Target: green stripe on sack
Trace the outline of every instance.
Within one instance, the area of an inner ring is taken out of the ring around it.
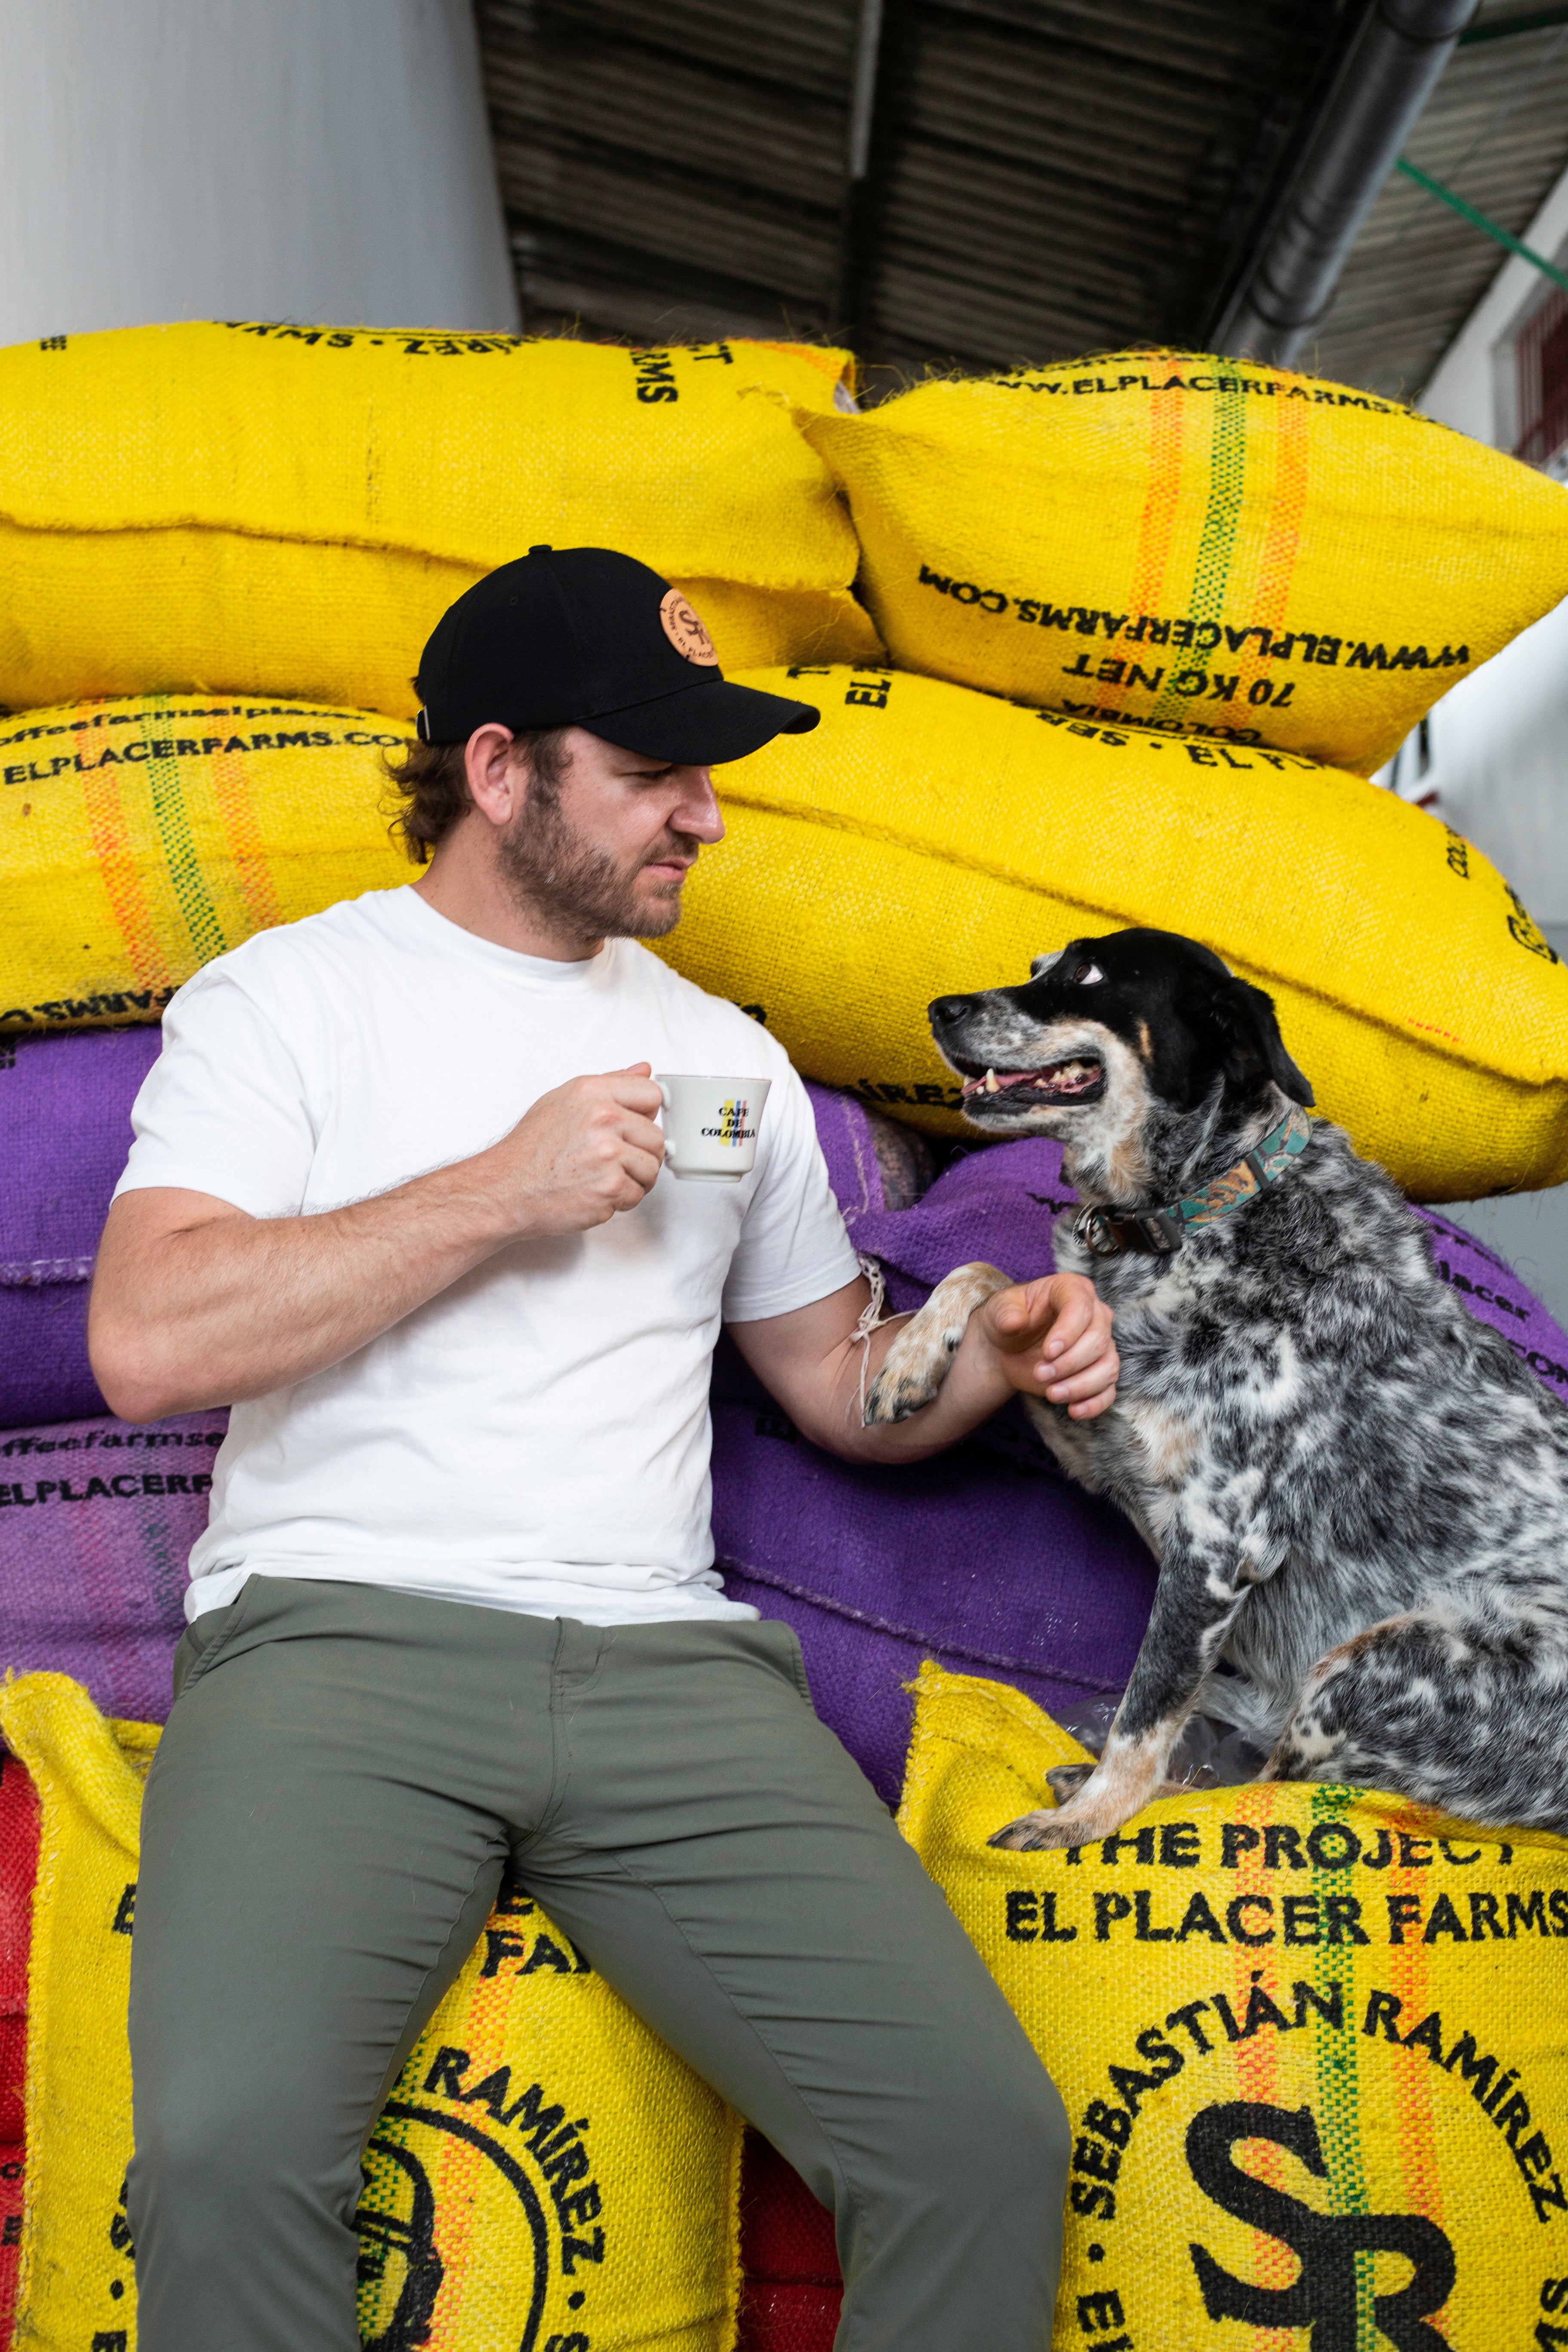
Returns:
[[[1246,397],[1237,391],[1217,394],[1214,400],[1208,498],[1195,562],[1188,616],[1195,623],[1218,622],[1223,610],[1246,484]],[[1159,723],[1187,715],[1196,698],[1176,693],[1169,681],[1147,723]],[[1182,674],[1173,663],[1170,678]]]
[[[228,945],[209,894],[192,838],[176,757],[148,759],[153,808],[170,879],[197,957],[204,963],[223,953]]]
[[[1344,2028],[1337,2032],[1321,2017],[1314,2020],[1320,2137],[1329,2176],[1329,2206],[1334,2214],[1364,2214],[1371,2210],[1363,2154],[1357,2058],[1359,2045],[1354,2013],[1355,1974],[1352,1948],[1320,1945],[1315,1955],[1314,1971],[1320,1993],[1329,1999],[1335,1980],[1343,1985]],[[1358,2352],[1375,2352],[1384,2342],[1373,2312],[1375,2253],[1371,2248],[1355,2248],[1357,2313],[1355,2343]],[[1354,1801],[1355,1792],[1347,1787],[1313,1783],[1310,1793],[1314,1822],[1340,1823]],[[1347,1874],[1312,1865],[1312,1890],[1323,1919],[1322,1900],[1326,1894],[1344,1892]]]

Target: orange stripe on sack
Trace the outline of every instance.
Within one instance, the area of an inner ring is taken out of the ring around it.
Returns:
[[[236,882],[252,933],[279,925],[284,919],[244,770],[244,762],[237,755],[218,753],[211,761],[212,790],[232,854]]]
[[[1300,545],[1303,519],[1310,478],[1311,418],[1309,404],[1289,400],[1269,404],[1276,437],[1275,486],[1250,613],[1258,624],[1278,632],[1284,622]],[[1274,665],[1261,656],[1250,638],[1242,657],[1238,698],[1245,701],[1251,684],[1272,672]]]
[[[86,766],[94,746],[91,736],[84,730],[78,756],[83,760],[82,785],[83,803],[92,846],[121,935],[134,983],[140,990],[172,986],[176,980],[146,895],[142,872],[129,835],[115,774],[99,764]],[[95,706],[86,702],[76,706],[77,715],[91,722]]]
[[[1130,609],[1134,615],[1158,611],[1179,508],[1182,455],[1187,404],[1184,398],[1171,397],[1150,401],[1150,480],[1140,521],[1138,544],[1129,593]]]
[[[1424,2214],[1442,2228],[1444,2209],[1436,2142],[1432,2068],[1426,2052],[1417,2049],[1405,2055],[1395,2095],[1396,2139],[1406,2210]],[[1389,1986],[1403,2004],[1396,2026],[1403,2036],[1417,2026],[1432,2009],[1427,1950],[1418,1928],[1405,1927],[1405,1942],[1389,1948]],[[1394,1864],[1388,1874],[1388,1892],[1425,1895],[1431,1867]],[[1412,1827],[1417,1837],[1440,1817],[1432,1809],[1413,1809]],[[1441,2319],[1428,2322],[1441,2335]],[[1399,2065],[1399,2054],[1389,2053],[1391,2061]]]
[[[1279,2106],[1279,2035],[1264,2031],[1237,2044],[1232,2053],[1241,2096],[1250,2102]],[[1238,1858],[1236,1884],[1237,1896],[1275,1896],[1271,1915],[1251,1907],[1244,1916],[1257,1933],[1271,1927],[1279,1937],[1278,1873],[1265,1873],[1261,1846]],[[1253,2280],[1270,2290],[1289,2287],[1300,2272],[1297,2257],[1282,2241],[1258,2229],[1252,2232]],[[1233,1948],[1231,2006],[1238,2021],[1245,2018],[1255,1969],[1279,1948],[1273,1946],[1249,1948],[1238,1943]],[[1273,1784],[1255,1784],[1237,1790],[1233,1817],[1259,1832],[1276,1818],[1279,1790]],[[1291,2161],[1283,2147],[1261,2140],[1247,2147],[1247,2170],[1276,2189],[1289,2190],[1285,2167]],[[1300,2329],[1255,2326],[1249,2334],[1246,2352],[1299,2352]],[[1278,1999],[1278,1963],[1264,1977],[1265,1989]]]
[[[447,2342],[455,2341],[469,2283],[482,2283],[483,2250],[473,2245],[475,2221],[481,2210],[479,2193],[489,2160],[470,2142],[442,2133],[435,2168],[434,2189],[441,2227],[440,2250],[445,2267],[441,2294],[441,2330]],[[516,1980],[498,1979],[475,1981],[463,2019],[463,2038],[469,2053],[470,2088],[503,2065],[511,1999]]]

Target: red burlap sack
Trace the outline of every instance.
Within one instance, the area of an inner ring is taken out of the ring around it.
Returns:
[[[0,1762],[0,2352],[9,2347],[15,2309],[22,2222],[24,2168],[24,2105],[27,1981],[33,1885],[37,1864],[40,1812],[34,1787],[19,1762],[8,1754]]]
[[[759,2134],[748,2130],[743,2149],[741,2203],[742,2292],[736,2352],[830,2352],[840,2316],[841,2288],[832,2216],[817,2203],[795,2171]]]

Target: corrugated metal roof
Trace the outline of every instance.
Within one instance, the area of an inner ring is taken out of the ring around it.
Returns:
[[[849,179],[850,112],[862,0],[696,0],[674,9],[645,0],[476,0],[500,179],[527,320],[640,336],[749,331],[846,335],[871,362],[988,367],[1133,341],[1194,339],[1354,9],[1350,0],[886,0],[868,180],[858,190]]]
[[[1395,174],[1379,195],[1344,271],[1331,310],[1303,365],[1398,396],[1414,397],[1508,257],[1500,247],[1412,183]],[[1568,23],[1459,45],[1407,145],[1410,160],[1516,236],[1521,236],[1568,164]],[[1517,0],[1484,0],[1475,28],[1495,26],[1522,14]]]
[[[1367,0],[885,0],[868,176],[849,180],[850,116],[863,0],[475,0],[500,173],[527,323],[647,340],[779,331],[850,340],[874,368],[992,367],[1143,341],[1201,343],[1304,138],[1312,109]],[[1394,394],[1414,394],[1500,264],[1496,245],[1397,176],[1377,200],[1307,365]],[[1460,47],[1411,140],[1413,160],[1519,234],[1568,163],[1568,24]],[[1483,26],[1519,12],[1519,0],[1482,0]]]

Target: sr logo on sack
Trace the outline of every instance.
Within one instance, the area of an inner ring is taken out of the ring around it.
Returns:
[[[1310,2108],[1290,2110],[1258,2102],[1237,2101],[1205,2107],[1186,2130],[1185,2153],[1192,2176],[1205,2195],[1233,2218],[1283,2242],[1300,2260],[1300,2275],[1286,2287],[1264,2286],[1235,2276],[1198,2242],[1190,2247],[1205,2308],[1212,2321],[1237,2320],[1259,2329],[1308,2328],[1311,2352],[1359,2352],[1358,2257],[1387,2252],[1406,2258],[1411,2274],[1398,2288],[1372,2296],[1372,2314],[1380,2336],[1402,2352],[1447,2352],[1447,2337],[1426,2321],[1441,2310],[1455,2284],[1458,2264],[1445,2231],[1421,2214],[1328,2214],[1241,2168],[1232,2152],[1245,2142],[1268,2141],[1289,2152],[1319,2181],[1330,2176]]]
[[[589,2352],[590,2336],[578,2325],[605,2252],[604,2201],[589,2152],[587,2116],[574,2116],[537,2081],[518,2088],[507,2064],[486,2071],[462,2049],[444,2044],[412,2083],[406,2074],[384,2108],[365,2156],[365,2188],[356,2219],[359,2327],[363,2352],[456,2352],[474,2340],[475,2261],[483,2266],[484,2333],[502,2336],[521,2352]]]

